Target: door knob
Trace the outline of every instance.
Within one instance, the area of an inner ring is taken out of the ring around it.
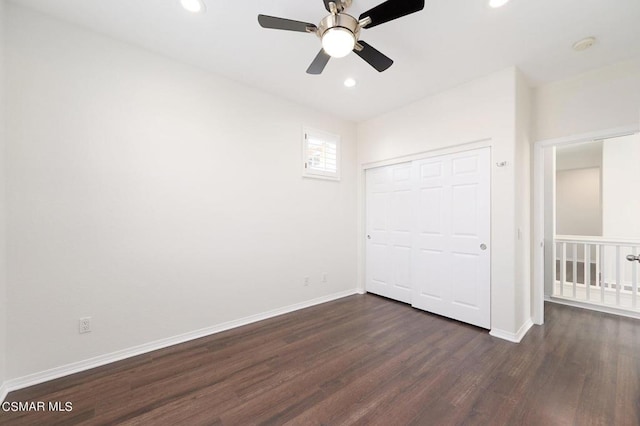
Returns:
[[[371,239],[371,235],[367,235],[367,239]]]
[[[632,262],[635,261],[636,261],[640,262],[640,254],[639,256],[631,255],[627,255],[626,258],[627,260]]]
[[[480,249],[484,251],[485,250],[487,249],[487,245],[483,243],[483,244],[480,245]]]

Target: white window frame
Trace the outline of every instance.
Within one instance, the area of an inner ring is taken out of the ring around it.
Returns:
[[[341,139],[340,135],[336,135],[328,132],[315,129],[308,127],[303,127],[302,142],[302,173],[303,177],[312,178],[340,181],[341,157]],[[308,141],[310,134],[315,138],[321,139],[328,143],[334,143],[336,147],[336,173],[332,172],[314,169],[308,165]]]

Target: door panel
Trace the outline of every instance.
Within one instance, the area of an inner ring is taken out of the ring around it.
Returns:
[[[412,304],[418,308],[486,328],[490,326],[490,150],[487,148],[421,160],[413,163],[418,179],[414,190],[420,202],[415,219],[419,225],[414,235],[413,268],[414,274]],[[425,261],[431,265],[425,266]]]
[[[421,213],[418,217],[419,233],[426,234],[437,236],[441,236],[442,220],[442,207],[443,191],[442,187],[437,187],[433,188],[423,188],[419,190],[419,202],[418,209]]]
[[[442,301],[443,297],[442,291],[443,287],[442,282],[446,275],[447,269],[443,262],[443,257],[444,251],[440,250],[424,249],[417,250],[417,257],[415,257],[414,276],[414,281],[422,284],[417,290],[417,295],[414,289],[414,295],[419,298],[422,297],[432,299],[438,302]]]
[[[366,287],[367,291],[407,303],[411,302],[411,263],[412,253],[413,217],[412,166],[410,162],[396,165],[368,170],[366,174],[367,196],[367,230],[368,236],[366,246]]]
[[[452,282],[454,282],[452,299],[453,303],[473,308],[478,307],[479,303],[479,296],[478,292],[479,288],[477,280],[479,270],[478,266],[478,256],[461,253],[452,253],[453,261],[456,266],[452,271]]]
[[[452,235],[461,237],[465,236],[474,237],[478,236],[477,212],[478,206],[477,197],[478,185],[475,184],[471,185],[460,185],[452,187],[452,227],[451,229]]]
[[[411,292],[411,276],[410,272],[411,268],[411,260],[412,252],[410,247],[395,245],[393,251],[393,259],[392,259],[394,270],[394,282],[396,286],[406,289]]]

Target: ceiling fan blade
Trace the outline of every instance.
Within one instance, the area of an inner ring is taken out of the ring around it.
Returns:
[[[382,72],[388,69],[393,64],[393,60],[392,60],[365,42],[359,39],[358,43],[364,48],[359,51],[354,48],[354,52],[378,71]]]
[[[306,72],[309,74],[318,75],[322,73],[325,67],[329,61],[330,57],[322,48],[309,67]]]
[[[300,32],[313,32],[317,30],[316,25],[299,21],[292,20],[276,17],[264,15],[258,15],[258,22],[263,28],[276,29]]]
[[[339,1],[337,0],[323,0],[324,2],[325,7],[327,11],[331,12],[330,6],[329,3]]]
[[[396,19],[419,11],[423,9],[425,5],[425,0],[388,0],[360,15],[359,20],[369,17],[372,22],[364,28],[371,28],[376,26]]]

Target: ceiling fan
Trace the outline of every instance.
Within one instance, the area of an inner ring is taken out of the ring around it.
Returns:
[[[352,0],[323,0],[326,10],[331,13],[320,21],[320,25],[265,15],[258,15],[259,24],[264,28],[276,29],[316,34],[322,40],[322,48],[307,70],[309,74],[321,74],[331,57],[338,58],[346,56],[352,51],[354,52],[378,71],[383,72],[393,64],[392,60],[362,40],[360,40],[360,30],[370,28],[422,10],[425,4],[425,0],[388,0],[360,15],[357,19],[343,12],[352,5]]]

